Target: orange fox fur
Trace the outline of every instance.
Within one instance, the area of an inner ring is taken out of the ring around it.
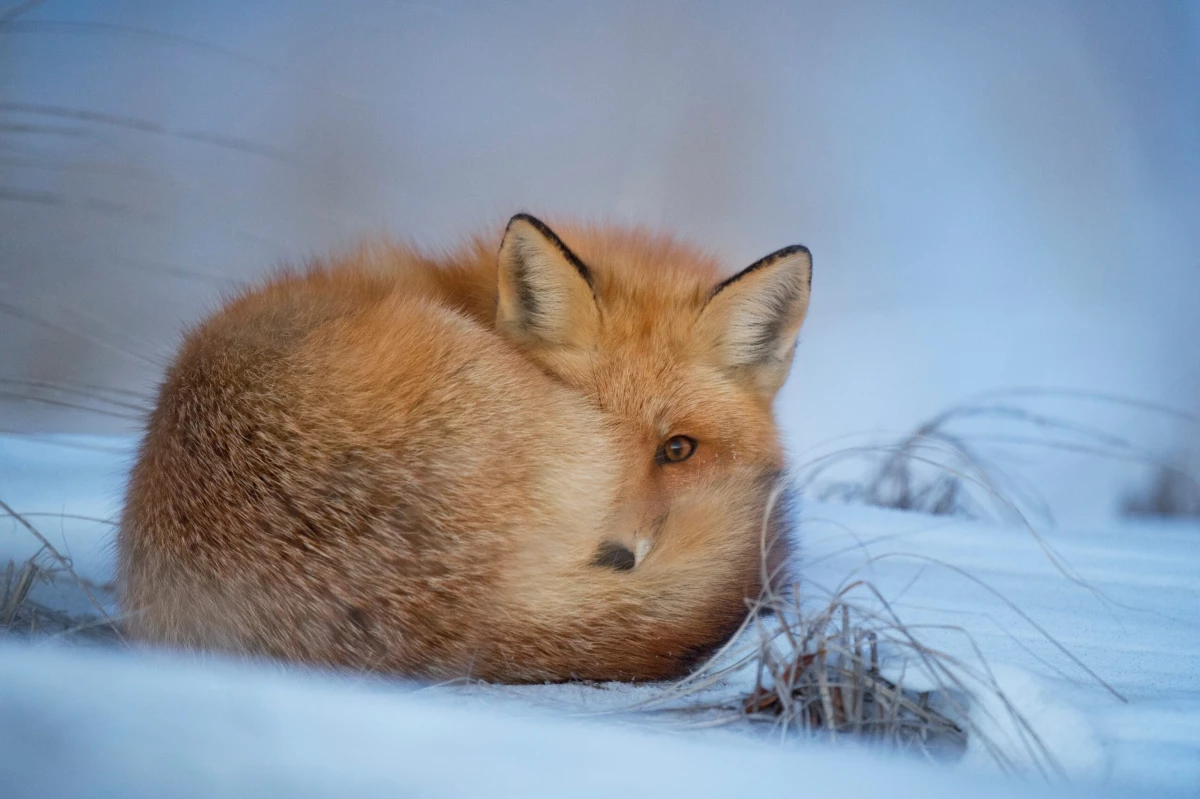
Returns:
[[[654,679],[679,676],[732,635],[767,575],[789,555],[778,514],[765,525],[766,504],[784,464],[771,404],[787,373],[809,295],[811,260],[802,246],[782,250],[723,282],[717,261],[667,237],[615,227],[562,227],[562,238],[533,217],[517,215],[499,243],[483,237],[440,259],[395,245],[368,247],[346,258],[282,274],[232,300],[188,335],[161,388],[130,483],[118,540],[119,582],[130,633],[147,642],[440,679],[469,675],[491,680]]]

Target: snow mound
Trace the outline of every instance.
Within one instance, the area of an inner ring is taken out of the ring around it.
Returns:
[[[0,645],[0,769],[7,799],[119,796],[127,798],[230,796],[347,797],[731,796],[803,793],[930,799],[943,796],[1024,797],[1064,795],[1045,786],[976,778],[909,761],[872,755],[853,747],[803,746],[770,747],[726,735],[701,737],[562,718],[492,698],[465,704],[441,693],[415,693],[407,688],[218,663],[199,664],[128,652],[17,647]]]

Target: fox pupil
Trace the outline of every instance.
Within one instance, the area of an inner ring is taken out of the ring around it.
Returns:
[[[688,436],[675,436],[668,440],[660,451],[660,461],[675,463],[684,461],[691,457],[696,447],[696,441]]]

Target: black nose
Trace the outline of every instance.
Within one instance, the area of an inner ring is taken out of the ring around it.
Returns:
[[[600,546],[595,557],[592,561],[592,565],[602,567],[610,568],[617,571],[628,571],[633,569],[636,564],[636,557],[634,553],[619,542],[605,541]]]

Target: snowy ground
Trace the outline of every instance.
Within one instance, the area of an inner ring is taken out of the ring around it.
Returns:
[[[3,796],[314,795],[575,795],[648,794],[731,795],[771,788],[930,796],[971,791],[981,796],[1032,795],[1030,786],[1003,780],[977,740],[953,766],[920,764],[840,745],[765,740],[743,724],[690,732],[646,714],[619,713],[662,691],[660,687],[560,686],[413,689],[377,681],[174,660],[158,655],[7,641],[0,648],[0,780]],[[1045,788],[1049,794],[1193,795],[1200,790],[1200,529],[1193,523],[1038,530],[1043,541],[1025,528],[812,502],[800,508],[804,557],[799,577],[804,594],[815,599],[857,578],[869,579],[924,642],[970,660],[977,646],[1007,697],[1044,742],[1073,785]],[[111,438],[36,439],[0,438],[0,498],[28,517],[62,551],[69,552],[81,575],[102,583],[111,577],[111,525],[71,517],[115,518],[130,442]],[[985,693],[972,707],[972,716],[1017,763],[1030,761],[1024,740]],[[23,560],[38,547],[11,519],[0,521],[0,559]],[[39,586],[33,595],[45,604],[86,612],[87,601],[69,587]],[[737,681],[713,688],[736,697]]]
[[[737,796],[800,790],[856,796],[923,797],[970,795],[984,797],[1052,795],[1050,789],[996,782],[848,749],[766,747],[741,739],[675,735],[631,727],[573,721],[494,701],[450,702],[444,697],[407,696],[393,688],[364,688],[331,681],[214,666],[204,669],[150,658],[84,657],[80,652],[2,648],[0,652],[0,783],[8,798],[92,796],[149,797],[273,796],[306,797],[387,796],[581,796]]]

